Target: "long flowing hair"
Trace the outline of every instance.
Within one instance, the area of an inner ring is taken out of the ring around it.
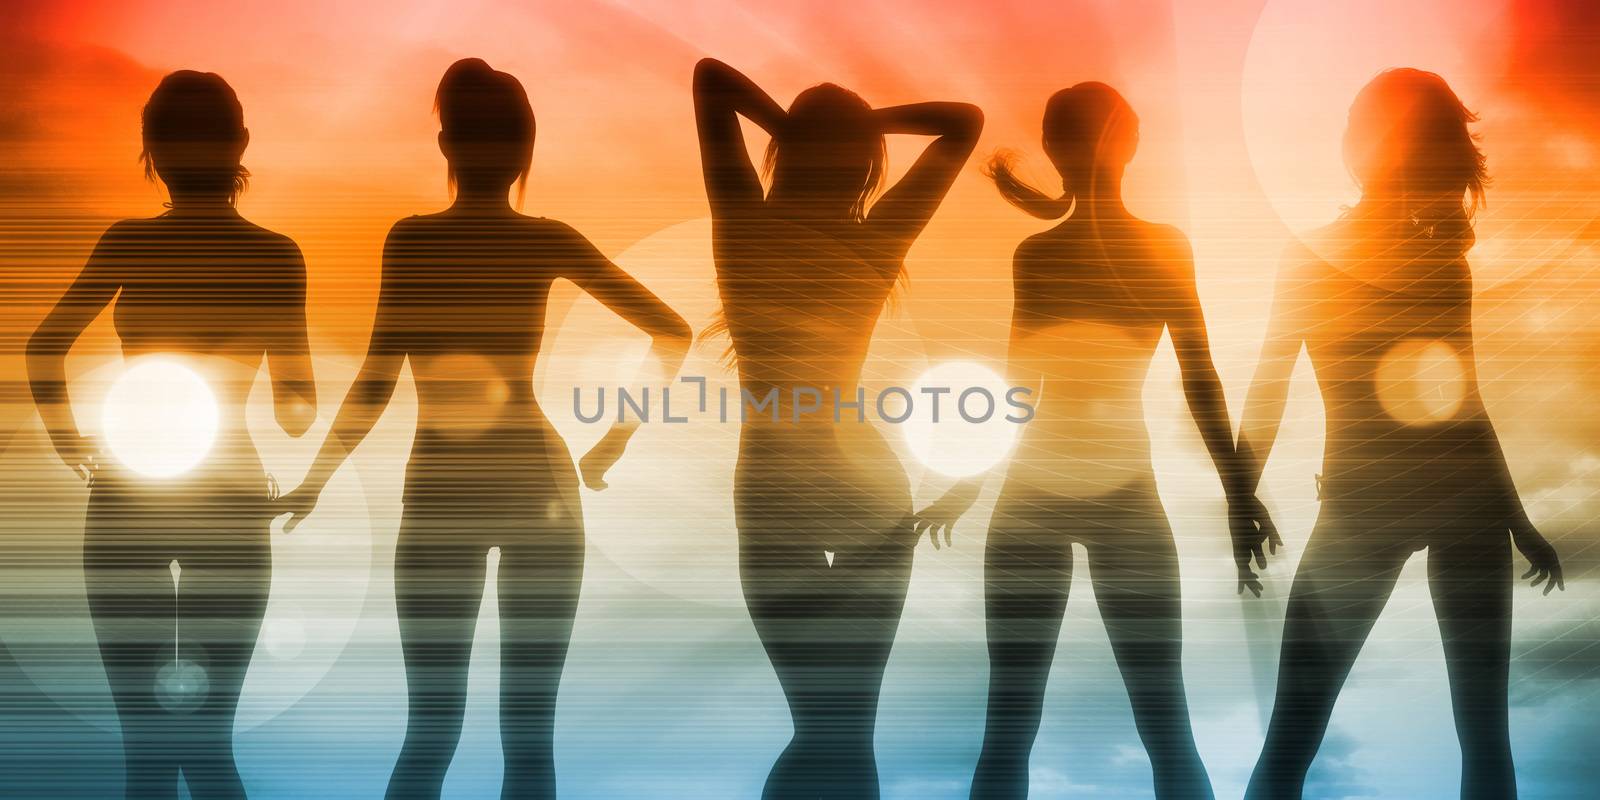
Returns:
[[[1437,240],[1454,241],[1464,253],[1474,242],[1473,217],[1484,206],[1488,181],[1485,156],[1468,126],[1478,120],[1440,75],[1408,67],[1382,71],[1361,89],[1351,106],[1343,139],[1344,162],[1365,196],[1380,193],[1403,199],[1415,225]]]

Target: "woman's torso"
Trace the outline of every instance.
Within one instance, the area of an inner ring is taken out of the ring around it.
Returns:
[[[1167,321],[1176,290],[1173,230],[1132,219],[1095,224],[1071,220],[1051,232],[1032,238],[1018,249],[1015,270],[1011,372],[1020,380],[1038,380],[1034,418],[1024,428],[1007,473],[1007,490],[1057,498],[1093,499],[1154,485],[1142,394],[1150,362]]]
[[[405,220],[395,226],[385,252],[382,325],[392,344],[408,356],[418,395],[418,423],[407,474],[406,503],[438,502],[463,505],[538,502],[555,481],[565,481],[573,473],[569,454],[536,402],[531,380],[545,325],[546,306],[553,281],[573,266],[560,257],[565,245],[549,221],[513,215],[477,219],[448,212]]]
[[[1313,238],[1288,277],[1303,316],[1300,325],[1325,404],[1324,494],[1415,502],[1481,493],[1493,479],[1484,421],[1471,356],[1471,271],[1457,243],[1433,241],[1420,234],[1402,241],[1364,238],[1355,224],[1344,221]]]
[[[229,212],[190,218],[173,212],[153,219],[124,221],[104,239],[98,255],[115,271],[119,288],[111,315],[126,363],[155,358],[176,361],[202,378],[218,406],[217,436],[204,461],[181,479],[164,481],[161,494],[170,494],[192,484],[212,488],[233,486],[253,494],[266,492],[262,468],[245,423],[245,406],[266,352],[274,341],[294,334],[283,327],[303,319],[304,267],[294,242]],[[112,463],[101,478],[135,480]]]
[[[856,398],[863,365],[877,321],[899,276],[903,251],[890,243],[872,241],[862,223],[800,224],[766,216],[717,221],[714,237],[719,291],[743,390],[758,401],[775,391],[781,407],[777,420],[748,408],[741,432],[735,491],[743,519],[765,512],[755,507],[772,505],[772,515],[809,517],[820,536],[839,538],[877,534],[902,522],[910,510],[909,484],[902,465],[872,422],[861,422],[853,409],[841,408],[835,423],[834,394],[849,403]],[[795,389],[817,391],[821,407],[795,419],[793,400]]]

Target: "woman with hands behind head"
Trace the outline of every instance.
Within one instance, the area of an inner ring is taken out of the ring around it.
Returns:
[[[1279,544],[1272,522],[1246,482],[1249,471],[1235,450],[1223,390],[1213,366],[1188,241],[1177,229],[1137,219],[1122,203],[1122,175],[1138,144],[1137,117],[1119,93],[1093,81],[1057,92],[1046,105],[1043,145],[1067,188],[1061,197],[1049,197],[1017,177],[1009,154],[998,154],[986,169],[1007,201],[1042,219],[1067,219],[1018,246],[1014,267],[1014,308],[1008,369],[1012,384],[1039,390],[1036,413],[1015,449],[990,527],[985,553],[985,595],[991,673],[984,743],[970,795],[976,800],[1020,800],[1028,795],[1029,755],[1041,721],[1046,685],[1070,588],[1073,542],[1085,545],[1099,607],[1132,703],[1135,722],[1152,763],[1157,798],[1210,798],[1211,788],[1191,731],[1181,669],[1181,612],[1177,551],[1155,484],[1141,395],[1146,375],[1164,329],[1171,332],[1190,408],[1221,477],[1228,502],[1240,591],[1261,592],[1249,560],[1265,565],[1264,546]],[[964,480],[919,515],[918,528],[937,541],[977,499],[982,478]]]
[[[291,530],[312,509],[328,479],[371,430],[392,394],[403,363],[409,361],[417,385],[418,421],[407,476],[395,561],[395,588],[410,700],[406,739],[387,792],[389,800],[438,797],[461,732],[470,655],[490,547],[501,549],[498,583],[501,636],[501,735],[505,756],[505,798],[555,797],[552,733],[557,692],[579,595],[585,545],[570,453],[535,401],[531,382],[551,287],[558,278],[571,281],[655,339],[653,353],[671,378],[686,354],[692,335],[686,322],[566,224],[518,213],[507,200],[510,189],[525,182],[534,142],[534,116],[521,83],[475,58],[451,65],[438,88],[439,145],[448,163],[455,199],[447,210],[398,222],[386,240],[378,309],[365,361],[304,484],[278,502]],[[597,490],[639,423],[614,426],[581,462],[582,479]]]
[[[926,103],[874,109],[853,92],[829,83],[806,89],[786,111],[748,78],[720,61],[706,59],[694,69],[694,96],[705,182],[713,219],[713,248],[724,318],[742,390],[757,398],[812,390],[823,396],[822,408],[802,418],[753,416],[742,424],[734,490],[742,585],[751,617],[789,702],[796,732],[768,776],[763,798],[878,797],[873,741],[878,695],[909,584],[914,545],[909,486],[902,466],[874,427],[834,404],[836,397],[854,401],[876,321],[904,269],[904,257],[939,205],[975,145],[983,120],[977,107],[954,103]],[[885,134],[936,136],[902,179],[872,202],[885,174]],[[746,117],[772,136],[766,161],[772,184],[765,190],[747,151],[738,117]]]

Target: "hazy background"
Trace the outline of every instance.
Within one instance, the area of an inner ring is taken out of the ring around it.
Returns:
[[[1483,386],[1525,501],[1567,562],[1566,594],[1517,593],[1512,729],[1524,798],[1576,798],[1594,790],[1600,718],[1600,590],[1594,578],[1600,337],[1589,322],[1600,308],[1600,10],[1581,0],[1357,2],[705,2],[15,2],[0,11],[0,632],[0,795],[107,798],[120,786],[120,743],[87,619],[78,564],[84,490],[49,451],[22,384],[20,346],[110,221],[159,213],[163,195],[138,170],[138,110],[162,74],[179,67],[218,71],[238,90],[252,136],[244,214],[300,243],[310,270],[310,318],[324,406],[319,427],[299,443],[273,429],[261,385],[251,419],[269,468],[286,487],[299,480],[360,357],[370,323],[382,237],[392,221],[448,202],[430,102],[440,73],[456,57],[479,56],[525,82],[540,125],[525,211],[569,221],[701,327],[716,309],[688,83],[695,59],[712,54],[744,70],[782,101],[823,79],[847,85],[878,106],[927,99],[971,100],[988,114],[980,152],[1021,147],[1041,180],[1051,177],[1037,144],[1044,99],[1078,80],[1108,81],[1126,95],[1142,119],[1141,147],[1125,186],[1131,208],[1190,234],[1216,355],[1236,416],[1262,334],[1276,256],[1293,233],[1327,222],[1357,195],[1339,160],[1339,135],[1353,93],[1380,68],[1409,65],[1441,72],[1475,111],[1494,182],[1473,253]],[[784,701],[739,600],[729,493],[736,426],[707,421],[644,428],[605,492],[583,494],[590,543],[585,587],[559,710],[557,757],[564,797],[752,797],[790,731]],[[379,797],[403,733],[405,704],[390,577],[402,469],[414,422],[414,394],[404,381],[378,431],[332,483],[318,512],[292,538],[275,535],[273,599],[239,713],[238,755],[253,797]],[[1264,490],[1290,546],[1261,601],[1235,598],[1217,485],[1180,399],[1173,355],[1163,346],[1145,390],[1161,485],[1183,555],[1187,679],[1199,742],[1221,797],[1238,796],[1258,750],[1287,581],[1316,512],[1311,480],[1321,455],[1321,408],[1304,365]],[[878,743],[886,798],[963,798],[981,734],[985,681],[979,565],[990,496],[959,526],[953,551],[921,549],[880,715]],[[1408,567],[1339,704],[1309,798],[1455,797],[1458,764],[1440,647],[1418,557]],[[909,383],[927,366],[959,357],[997,365],[1005,350],[1011,249],[1042,225],[1005,206],[972,166],[908,258],[911,285],[880,325],[869,370],[876,380]],[[1148,797],[1150,775],[1080,563],[1034,763],[1034,797]],[[580,452],[599,432],[570,420],[569,387],[612,378],[647,342],[569,288],[558,293],[537,386],[571,447]],[[446,796],[498,794],[496,624],[491,590],[480,626],[468,723]],[[105,318],[76,349],[69,367],[86,382],[118,359]],[[716,343],[698,348],[687,370],[722,380]],[[905,456],[921,501],[948,484]],[[891,170],[904,169],[921,141],[892,143]]]

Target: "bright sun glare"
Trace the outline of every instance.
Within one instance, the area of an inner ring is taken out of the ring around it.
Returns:
[[[108,451],[122,465],[146,478],[169,478],[183,473],[202,462],[214,443],[219,425],[219,407],[213,392],[201,376],[182,364],[164,360],[148,360],[134,363],[116,379],[105,398],[102,421],[102,435]]]
[[[1018,410],[1007,404],[1007,385],[1000,375],[983,365],[968,361],[939,363],[922,374],[911,388],[913,397],[910,416],[900,427],[913,454],[930,469],[948,476],[963,477],[983,472],[1001,461],[1009,451],[1018,433],[1018,424],[1007,420],[1007,414],[1017,414]],[[923,388],[950,390],[939,396],[938,420],[934,422],[932,398]]]

